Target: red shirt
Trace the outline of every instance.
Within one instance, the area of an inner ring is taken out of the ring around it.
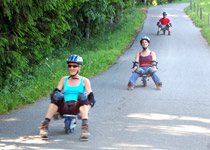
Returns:
[[[158,21],[163,25],[168,25],[166,24],[170,23],[170,19],[168,18],[162,18]]]
[[[139,62],[139,67],[152,67],[152,50],[148,56],[141,56],[141,52],[139,52],[139,60],[140,64]]]

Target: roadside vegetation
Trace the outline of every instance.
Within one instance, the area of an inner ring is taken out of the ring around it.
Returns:
[[[208,15],[209,17],[210,11],[210,1],[208,0],[196,0],[192,1],[192,10],[190,6],[188,6],[185,10],[185,11],[189,16],[197,27],[201,28],[201,32],[202,34],[210,45],[210,25],[208,24],[209,20]],[[200,12],[200,8],[204,9],[203,10],[203,16],[202,20],[200,16],[201,15]]]
[[[189,0],[176,0],[171,3],[177,3],[175,4],[180,3],[189,3]]]
[[[73,1],[69,0],[42,1],[38,0],[30,1],[15,1],[5,0],[0,5],[0,19],[1,23],[0,28],[0,64],[1,68],[0,75],[0,114],[10,111],[35,102],[38,99],[49,94],[56,86],[61,77],[68,74],[66,60],[70,54],[78,54],[82,56],[84,60],[84,64],[81,71],[81,75],[88,77],[93,76],[105,70],[117,61],[117,58],[123,53],[126,48],[132,41],[142,26],[145,15],[142,10],[152,5],[167,4],[169,0],[147,0],[147,6],[144,6],[141,0],[129,0],[125,2],[122,0],[107,0],[101,1],[77,0]],[[169,2],[174,2],[173,0]]]
[[[94,10],[86,10],[86,12],[80,12],[79,8],[74,8],[78,16],[78,13],[89,15],[90,21],[92,18],[91,27],[84,26],[85,17],[78,19],[71,14],[71,17],[74,18],[74,22],[77,26],[73,24],[68,27],[70,29],[65,29],[66,22],[63,25],[64,38],[60,36],[59,31],[55,32],[55,27],[53,27],[48,31],[42,31],[45,32],[49,32],[54,34],[57,40],[50,41],[50,37],[44,37],[40,34],[31,33],[31,37],[34,34],[37,36],[30,39],[23,37],[28,33],[22,33],[23,38],[15,39],[18,44],[12,43],[8,43],[11,41],[5,41],[12,37],[9,38],[5,31],[5,39],[0,38],[4,40],[0,45],[5,48],[2,54],[12,53],[7,57],[1,56],[1,60],[5,60],[1,64],[1,81],[0,106],[0,114],[16,109],[27,104],[31,104],[36,100],[50,93],[56,86],[61,77],[69,74],[67,69],[66,60],[70,54],[78,54],[82,56],[84,60],[84,64],[82,70],[81,75],[88,77],[93,76],[107,69],[112,64],[116,62],[118,56],[120,56],[135,34],[136,36],[137,28],[142,26],[145,14],[141,11],[140,7],[133,7],[125,3],[123,3],[110,6],[111,11],[106,19],[104,15],[104,10],[97,10],[97,15],[92,14]],[[18,47],[22,43],[36,43],[33,45]],[[85,4],[81,2],[77,7],[82,7],[79,5],[84,5],[89,8],[88,2]],[[19,32],[30,32],[28,28],[26,31],[26,27]],[[57,43],[60,40],[64,40],[67,39],[64,44]],[[50,24],[46,24],[46,28],[51,28]],[[20,48],[20,52],[13,48],[15,47],[18,49]],[[53,48],[53,44],[57,44],[54,49]],[[100,7],[104,7],[102,3]],[[115,5],[116,9],[112,8]],[[29,50],[27,54],[27,49]]]

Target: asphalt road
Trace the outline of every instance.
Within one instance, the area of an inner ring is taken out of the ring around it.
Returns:
[[[124,53],[119,59],[116,64],[106,71],[90,79],[92,87],[97,99],[96,105],[91,111],[89,121],[91,136],[89,142],[83,142],[79,141],[80,129],[81,120],[78,121],[78,125],[73,133],[68,135],[64,132],[64,125],[63,120],[51,122],[50,131],[51,135],[49,141],[43,141],[39,139],[39,131],[38,127],[45,115],[49,104],[49,97],[45,98],[37,103],[19,110],[14,111],[6,115],[0,116],[0,149],[31,150],[62,150],[66,149],[75,150],[164,150],[210,150],[210,82],[209,78],[210,70],[210,48],[205,40],[200,33],[200,29],[195,27],[190,19],[184,14],[184,8],[189,4],[173,4],[154,7],[150,8],[142,30],[137,37],[131,48]],[[128,80],[131,75],[132,62],[137,52],[141,49],[139,43],[140,38],[145,35],[149,36],[151,39],[150,49],[156,52],[159,68],[158,73],[163,83],[163,87],[161,91],[156,90],[155,85],[151,79],[150,80],[147,87],[143,87],[140,79],[138,80],[134,91],[128,91],[127,86]],[[162,11],[167,11],[173,24],[171,36],[165,35],[156,35],[157,30],[156,23],[162,15]]]

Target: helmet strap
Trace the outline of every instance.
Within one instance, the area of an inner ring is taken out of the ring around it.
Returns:
[[[78,70],[77,73],[73,75],[72,75],[68,78],[76,79],[80,79],[76,77],[79,72]]]
[[[143,51],[146,51],[148,48],[149,47],[142,47]]]

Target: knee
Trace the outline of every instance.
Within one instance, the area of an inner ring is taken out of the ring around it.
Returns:
[[[78,97],[78,101],[80,106],[89,105],[91,105],[92,108],[94,106],[96,101],[94,95],[92,91],[91,93],[87,95],[87,94],[85,91],[84,93],[80,93]]]
[[[88,105],[88,97],[86,92],[82,92],[84,93],[79,93],[78,98],[78,102],[80,107],[81,106]]]
[[[79,93],[78,98],[78,100],[84,101],[87,100],[87,93],[85,92],[81,93]]]
[[[60,100],[51,100],[51,103],[56,105],[58,107],[61,105],[64,99]]]
[[[83,105],[79,107],[79,111],[82,112],[88,111],[88,105]]]
[[[135,71],[135,73],[139,74],[137,75],[142,75],[142,71],[143,72],[141,68],[137,68]]]
[[[56,105],[58,108],[60,106],[63,101],[64,100],[54,101],[56,100],[51,100],[51,103]]]
[[[88,99],[87,98],[85,99],[81,100],[83,99],[78,99],[78,102],[80,107],[86,105],[88,105]]]
[[[168,28],[172,27],[172,25],[173,24],[169,23],[167,25]]]
[[[151,77],[155,72],[155,71],[152,67],[148,69],[148,73]]]
[[[159,28],[163,28],[163,26],[160,22],[159,27]]]
[[[63,94],[60,90],[56,88],[50,95],[51,100],[51,104],[52,103],[58,106],[62,103],[64,99],[64,95]]]

